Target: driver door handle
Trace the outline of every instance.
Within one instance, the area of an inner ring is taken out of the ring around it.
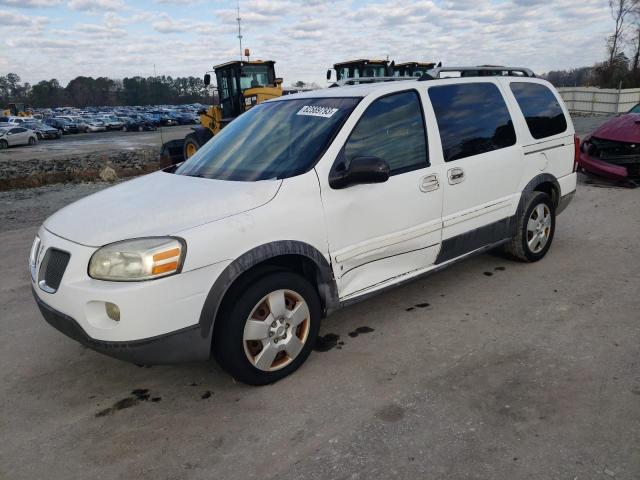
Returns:
[[[457,167],[449,170],[448,171],[448,178],[449,184],[454,185],[463,182],[465,178],[464,170],[461,168]]]
[[[439,189],[439,182],[437,174],[432,174],[421,178],[420,183],[420,190],[425,193]]]

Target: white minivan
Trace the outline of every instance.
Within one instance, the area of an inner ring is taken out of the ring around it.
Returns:
[[[34,240],[29,262],[35,299],[46,321],[66,335],[102,353],[143,365],[214,358],[236,379],[254,385],[271,383],[293,372],[306,360],[317,338],[321,319],[332,311],[491,248],[503,247],[515,260],[538,261],[550,250],[558,214],[566,207],[576,189],[575,158],[577,144],[571,119],[557,91],[547,82],[519,72],[486,75],[469,69],[459,78],[434,78],[345,86],[290,95],[258,105],[234,120],[185,163],[108,188],[64,208],[46,220]]]

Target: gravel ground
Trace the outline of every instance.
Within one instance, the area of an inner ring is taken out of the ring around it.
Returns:
[[[573,203],[559,218],[555,242],[546,260],[526,266],[495,255],[483,255],[336,313],[324,321],[321,331],[326,352],[315,352],[297,373],[272,386],[253,388],[237,384],[212,363],[140,368],[87,350],[46,324],[32,301],[26,264],[29,248],[39,223],[50,210],[99,186],[74,185],[67,190],[48,187],[18,202],[22,206],[9,215],[22,217],[7,230],[5,208],[1,211],[0,253],[4,261],[0,287],[0,479],[15,480],[42,478],[71,480],[136,478],[141,479],[398,479],[606,479],[637,480],[640,476],[640,329],[638,325],[640,270],[637,249],[640,226],[640,197],[638,191],[581,185]]]
[[[57,140],[43,140],[34,146],[24,146],[14,147],[4,150],[0,150],[0,161],[4,159],[20,160],[37,159],[49,159],[105,152],[112,152],[116,150],[133,150],[142,148],[157,147],[159,153],[163,142],[183,138],[190,132],[193,125],[183,125],[185,126],[163,127],[157,131],[137,132],[130,132],[114,131],[66,135]]]
[[[41,223],[46,218],[67,204],[112,185],[104,182],[68,184],[59,184],[27,189],[22,189],[7,191],[0,191],[0,232],[14,230]]]

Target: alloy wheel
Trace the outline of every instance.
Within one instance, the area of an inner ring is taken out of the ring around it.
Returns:
[[[533,253],[538,253],[543,250],[543,249],[549,240],[551,233],[552,221],[550,208],[545,204],[540,202],[533,210],[529,218],[527,225],[527,243],[529,250]]]
[[[309,307],[300,294],[290,290],[277,290],[265,296],[255,305],[245,323],[243,335],[244,350],[246,357],[255,368],[268,372],[279,370],[290,364],[299,355],[308,339],[311,324]]]

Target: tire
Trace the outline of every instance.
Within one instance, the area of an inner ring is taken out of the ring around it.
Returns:
[[[38,132],[36,132],[36,137],[37,135],[38,140],[42,140],[44,138],[42,134]]]
[[[85,131],[85,133],[90,133],[90,129],[88,128],[86,128]]]
[[[195,133],[191,133],[186,136],[185,139],[183,154],[185,160],[191,157],[201,146]]]
[[[138,126],[138,132],[143,132],[144,128],[142,126]]]
[[[33,137],[29,137],[28,141],[28,145],[32,146],[36,144],[37,142],[37,140]]]
[[[58,129],[58,134],[60,139],[64,133],[64,130],[60,129]]]
[[[534,262],[542,259],[548,251],[552,243],[555,232],[556,220],[554,203],[549,195],[543,192],[534,192],[526,201],[523,215],[518,219],[516,235],[505,247],[506,253],[517,260],[525,262]]]
[[[9,148],[8,147],[8,142],[5,140],[0,140],[0,150]]]
[[[275,271],[258,278],[242,288],[237,288],[229,293],[216,323],[213,339],[214,356],[219,365],[236,379],[249,385],[266,385],[281,379],[297,370],[308,357],[314,345],[319,330],[321,317],[321,305],[316,289],[303,277],[290,271]],[[292,311],[301,312],[297,317]],[[274,315],[275,321],[269,322]]]
[[[123,132],[127,132],[128,130],[129,129],[125,126],[123,126],[122,130]]]

